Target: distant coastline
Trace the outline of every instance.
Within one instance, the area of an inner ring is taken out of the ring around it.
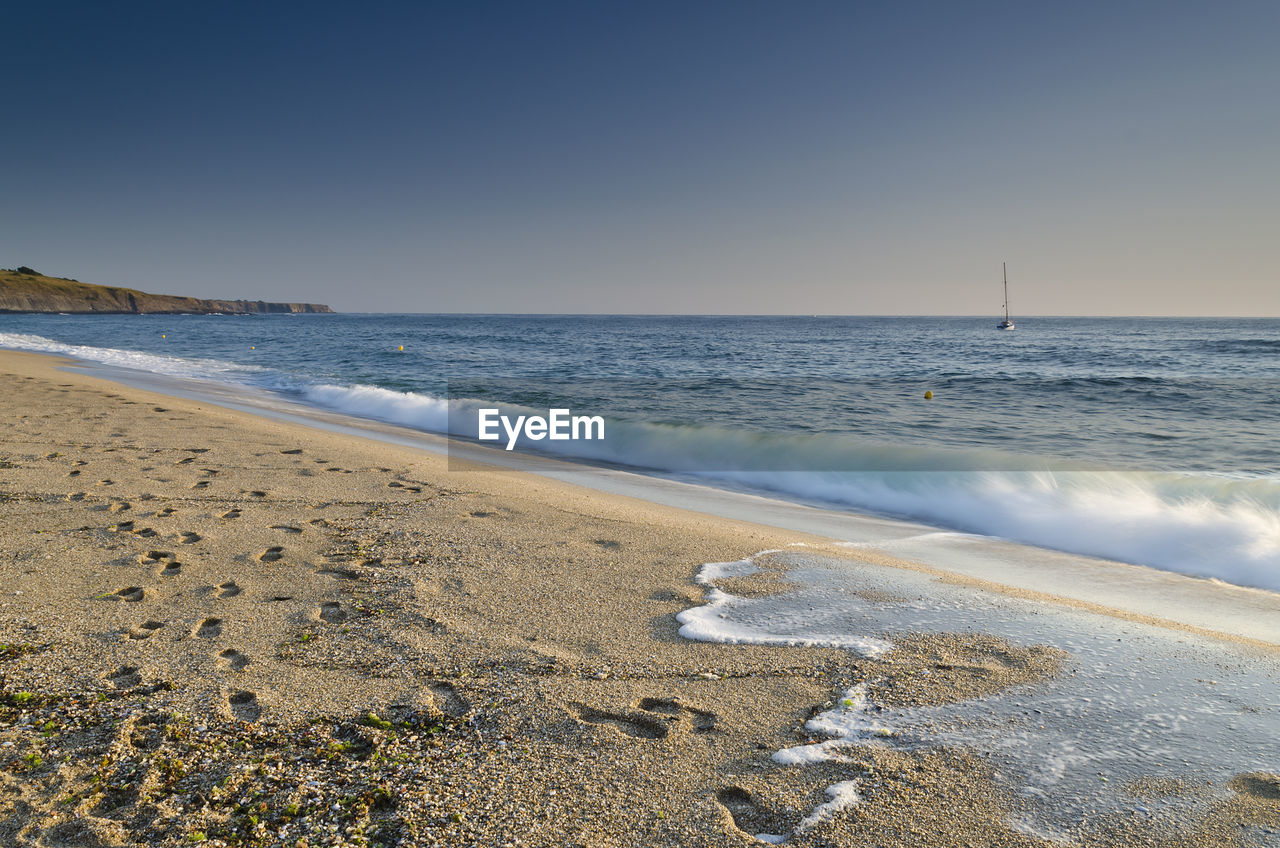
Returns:
[[[23,265],[16,269],[0,269],[0,313],[200,314],[332,313],[333,309],[323,304],[211,299],[153,294],[133,289],[84,283],[72,279],[49,277]]]

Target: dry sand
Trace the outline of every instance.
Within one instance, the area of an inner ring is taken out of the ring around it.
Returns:
[[[932,635],[902,640],[886,663],[835,650],[732,646],[688,642],[677,635],[674,615],[703,599],[693,577],[703,562],[731,560],[797,541],[821,540],[603,494],[528,475],[488,470],[449,470],[441,456],[162,396],[59,370],[51,358],[0,351],[0,798],[0,845],[759,845],[755,832],[788,833],[821,802],[831,783],[857,778],[863,801],[790,840],[792,845],[1040,845],[1007,825],[1008,800],[990,779],[991,765],[973,752],[868,746],[847,762],[797,769],[772,764],[772,751],[809,740],[802,723],[847,688],[864,680],[884,702],[921,704],[973,697],[1056,673],[1063,656],[1052,648],[1018,648],[993,637]],[[1233,845],[1248,826],[1280,827],[1275,778],[1242,775],[1234,799],[1212,811],[1199,830],[1164,842],[1119,822],[1100,822],[1095,844]],[[743,591],[786,592],[787,576],[766,571]]]

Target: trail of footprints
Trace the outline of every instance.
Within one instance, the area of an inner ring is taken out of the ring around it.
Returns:
[[[158,578],[176,577],[182,573],[182,565],[174,552],[156,549],[137,555],[138,563],[152,568],[152,575]],[[227,707],[233,718],[248,722],[258,721],[264,711],[255,692],[239,689],[228,696]],[[462,715],[471,708],[448,683],[438,683],[431,687],[443,712],[452,715]],[[228,647],[216,652],[213,659],[220,667],[233,672],[243,672],[251,663],[250,657],[237,649]],[[115,689],[130,689],[142,684],[142,677],[137,666],[123,666],[103,678]],[[350,614],[339,601],[326,601],[314,610],[316,620],[332,625],[348,621]],[[217,616],[207,616],[189,632],[195,638],[213,641],[222,638],[224,620]],[[135,641],[147,640],[167,626],[165,621],[148,619],[129,628],[126,632],[129,639]],[[142,602],[152,596],[152,590],[139,586],[127,586],[113,593],[113,597],[129,602]],[[110,526],[110,530],[143,538],[151,538],[160,534],[148,527],[138,528],[131,519]],[[238,597],[243,589],[233,580],[227,580],[208,591],[215,601]],[[341,580],[354,580],[360,576],[355,570],[335,566],[315,570],[318,574]],[[270,546],[258,555],[257,560],[263,563],[277,563],[285,558],[284,546]],[[194,531],[182,531],[177,534],[179,544],[193,546],[204,538]],[[269,529],[290,535],[302,535],[303,528],[290,525],[270,525]],[[123,501],[110,503],[107,510],[117,513],[128,511],[133,505]],[[221,514],[223,521],[241,518],[241,509],[233,508]],[[166,517],[177,512],[171,506],[156,512],[157,517]],[[291,594],[263,599],[268,602],[290,601]],[[265,490],[246,493],[254,497],[267,497]],[[202,480],[192,488],[203,488],[209,483]],[[183,465],[192,461],[190,457],[180,461]],[[318,527],[326,523],[317,519]]]
[[[261,717],[263,710],[255,692],[240,689],[228,695],[227,706],[232,716],[240,721],[255,722]],[[172,551],[150,550],[136,557],[139,564],[155,568],[153,574],[158,577],[173,577],[181,574],[182,566]],[[142,685],[142,677],[138,667],[126,665],[104,676],[104,680],[117,691],[130,689]],[[220,666],[233,672],[242,672],[252,663],[249,656],[234,648],[226,648],[216,653],[215,659]],[[191,633],[195,638],[215,640],[222,635],[223,619],[211,615],[202,620]],[[129,628],[126,632],[129,639],[135,641],[147,640],[167,625],[163,621],[149,619]],[[131,603],[141,602],[152,596],[149,589],[139,586],[128,586],[113,592],[110,596]],[[123,521],[111,526],[110,531],[128,533],[145,539],[159,535],[150,528],[136,528],[134,521]],[[228,580],[213,588],[212,594],[215,599],[233,598],[241,594],[242,588],[233,580]],[[324,621],[335,622],[346,619],[346,614],[336,602],[321,607],[320,616]],[[179,544],[194,545],[204,538],[194,531],[183,531],[178,534]],[[265,562],[277,561],[283,557],[283,547],[271,547],[258,558]],[[117,514],[132,509],[131,504],[122,501],[111,503],[106,509]],[[227,520],[241,517],[240,511],[233,508],[220,516]],[[302,533],[301,529],[279,525],[270,528],[290,533]],[[156,513],[162,518],[171,515],[177,510],[167,507]],[[265,496],[265,492],[254,492],[254,496]],[[188,457],[182,463],[191,462]]]

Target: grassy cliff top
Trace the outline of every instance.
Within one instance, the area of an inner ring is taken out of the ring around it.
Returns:
[[[83,283],[74,279],[51,277],[24,266],[14,269],[0,269],[0,312],[23,312],[188,313],[331,312],[330,308],[320,304],[288,303],[236,300],[209,300],[184,296],[157,295],[130,288]]]

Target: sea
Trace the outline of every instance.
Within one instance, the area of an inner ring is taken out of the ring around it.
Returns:
[[[0,315],[0,346],[59,354],[149,374],[220,383],[409,428],[473,437],[480,406],[530,414],[556,408],[606,419],[604,441],[521,441],[520,448],[841,510],[914,520],[942,528],[1280,592],[1280,319],[1026,318],[1004,333],[987,317],[815,317],[340,314],[334,315]]]

